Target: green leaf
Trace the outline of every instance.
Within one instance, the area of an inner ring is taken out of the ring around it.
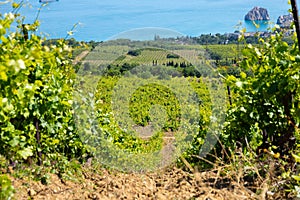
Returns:
[[[292,175],[292,178],[297,181],[300,181],[300,176]]]
[[[6,75],[5,71],[0,71],[0,80],[7,81],[8,80],[7,73]]]
[[[300,156],[293,154],[292,155],[297,163],[300,163]]]
[[[33,150],[32,149],[34,148],[30,147],[28,147],[22,150],[20,150],[16,153],[20,156],[22,157],[20,158],[26,159],[30,156],[33,156]]]

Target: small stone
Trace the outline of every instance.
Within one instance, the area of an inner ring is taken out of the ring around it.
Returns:
[[[29,189],[28,193],[30,197],[31,195],[31,197],[36,195],[37,193],[35,190],[31,189]]]

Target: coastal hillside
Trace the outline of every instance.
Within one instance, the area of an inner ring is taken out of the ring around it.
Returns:
[[[46,39],[44,34],[40,34],[39,12],[33,23],[27,23],[20,10],[26,5],[22,2],[9,2],[12,11],[0,15],[0,200],[21,199],[218,199],[295,199],[299,198],[300,176],[299,172],[300,154],[299,148],[300,102],[300,30],[298,20],[293,19],[292,27],[276,26],[269,31],[248,32],[244,29],[230,33],[203,34],[194,37],[190,36],[162,37],[156,34],[152,40],[136,40],[117,37],[106,41],[83,41],[72,38],[78,24],[74,25],[65,37]],[[257,17],[262,20],[267,19],[266,11],[255,6],[248,18]],[[291,0],[293,16],[297,16],[296,2]],[[289,16],[280,18],[280,24],[290,23]],[[58,5],[60,1],[54,1],[50,5]],[[40,8],[48,6],[41,1]],[[125,2],[136,8],[133,2]],[[118,7],[111,6],[108,10],[113,10]],[[181,26],[185,23],[175,22]]]

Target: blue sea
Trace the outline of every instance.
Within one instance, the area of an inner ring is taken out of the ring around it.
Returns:
[[[272,25],[266,24],[262,24],[258,30],[252,23],[243,21],[245,14],[255,6],[259,6],[268,9],[271,18],[270,23],[276,23],[278,16],[288,14],[289,5],[287,0],[189,0],[185,1],[181,0],[62,0],[56,1],[43,5],[37,0],[26,0],[24,6],[20,9],[20,13],[26,17],[25,23],[32,23],[38,14],[38,10],[41,8],[38,18],[41,23],[38,33],[45,35],[48,38],[64,38],[76,23],[77,25],[74,29],[72,37],[78,40],[88,41],[92,40],[97,41],[103,41],[114,38],[127,37],[134,39],[153,39],[155,34],[161,37],[178,36],[198,36],[202,34],[213,33],[229,33],[245,27],[249,32],[259,30],[265,30]],[[10,3],[3,4],[4,0],[0,0],[0,12],[1,14],[11,11]]]

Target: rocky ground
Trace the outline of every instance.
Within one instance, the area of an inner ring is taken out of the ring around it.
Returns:
[[[16,190],[14,198],[19,200],[26,199],[43,199],[52,200],[66,199],[70,200],[81,199],[153,199],[194,199],[213,200],[224,199],[232,200],[236,199],[240,200],[245,199],[265,199],[254,193],[237,182],[228,178],[220,178],[216,172],[189,173],[177,168],[169,168],[153,173],[147,173],[143,174],[110,172],[106,170],[97,173],[90,170],[83,172],[82,177],[75,181],[63,181],[56,175],[51,175],[50,181],[47,185],[31,180],[13,178],[13,184]]]

